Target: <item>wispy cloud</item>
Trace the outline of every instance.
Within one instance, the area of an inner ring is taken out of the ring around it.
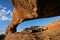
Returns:
[[[1,7],[0,12],[0,20],[11,20],[11,14],[12,16],[11,12],[12,13],[10,9],[8,11],[7,8],[0,5],[0,9]]]
[[[1,10],[0,11],[0,16],[6,15],[6,11],[3,9]]]
[[[12,13],[11,12],[9,9],[6,14]]]
[[[6,7],[2,8],[5,9],[6,9]]]
[[[1,4],[0,7],[1,8],[3,8]]]
[[[3,20],[9,20],[11,19],[6,16],[2,16],[0,19]]]
[[[4,34],[4,31],[1,27],[0,30],[0,34]]]

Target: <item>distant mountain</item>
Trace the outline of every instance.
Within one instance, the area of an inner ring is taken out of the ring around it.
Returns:
[[[34,27],[24,29],[22,32],[18,32],[10,34],[8,34],[5,38],[5,40],[60,40],[60,20],[56,20],[58,21],[55,21],[51,23],[50,23],[46,26],[32,26]]]

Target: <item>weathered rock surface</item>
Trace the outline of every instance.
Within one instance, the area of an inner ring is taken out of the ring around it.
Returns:
[[[11,4],[12,3],[14,7],[12,17],[12,21],[11,22],[6,29],[6,30],[5,34],[12,33],[16,32],[16,29],[18,25],[24,21],[29,20],[35,19],[38,18],[47,18],[56,16],[60,16],[60,1],[58,0],[11,0]]]
[[[40,27],[42,26],[37,26],[29,28],[24,29],[22,32],[18,32],[10,34],[7,34],[7,37],[6,35],[5,40],[60,40],[60,20],[58,20],[56,21],[51,23],[46,26]]]
[[[59,27],[60,25],[59,24],[55,24],[55,25],[48,25],[49,26],[39,27],[38,25],[37,27],[33,27],[33,28],[27,28],[27,29],[25,29],[22,32],[18,33],[16,31],[17,26],[24,21],[26,21],[26,20],[31,20],[36,18],[48,18],[48,17],[53,17],[53,16],[60,16],[60,1],[59,0],[11,0],[12,5],[13,4],[14,7],[13,14],[12,14],[12,20],[11,23],[8,25],[8,27],[6,28],[6,31],[5,34],[6,34],[5,40],[58,40],[59,39],[59,37],[57,38],[57,36],[56,35],[59,35],[58,33],[60,33],[59,29],[60,30],[60,27]],[[54,23],[51,23],[54,24]],[[57,34],[55,35],[55,34]],[[58,32],[57,32],[58,31]],[[50,37],[51,36],[51,37]],[[54,37],[54,38],[53,38]],[[57,39],[56,38],[57,38]]]

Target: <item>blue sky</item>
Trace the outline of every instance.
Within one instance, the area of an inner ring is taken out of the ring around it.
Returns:
[[[10,0],[0,0],[0,34],[5,33],[6,28],[11,21],[11,19],[13,8],[14,8],[10,2]],[[25,28],[27,27],[34,26],[43,26],[47,25],[47,24],[52,22],[58,19],[60,19],[60,16],[55,16],[57,17],[46,18],[42,18],[29,21],[26,21],[18,25],[17,30],[18,31],[20,32],[21,31]]]

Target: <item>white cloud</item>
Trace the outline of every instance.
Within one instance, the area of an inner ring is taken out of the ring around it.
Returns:
[[[12,11],[10,15],[12,16]]]
[[[1,10],[0,11],[0,16],[6,15],[6,11],[3,9]]]
[[[1,20],[11,20],[11,18],[9,18],[6,16],[2,16],[0,19]]]
[[[5,13],[7,12],[3,9],[1,10],[0,11],[0,16],[7,14]]]
[[[0,32],[2,30],[0,27]]]
[[[6,9],[6,7],[2,8],[5,9]]]
[[[3,20],[7,20],[8,18],[6,16],[2,16],[0,19]]]
[[[0,35],[5,33],[3,29],[1,30],[0,31]]]
[[[10,17],[9,20],[12,20]]]
[[[4,31],[1,27],[0,30],[0,34],[4,34]]]
[[[11,10],[6,10],[7,8],[0,5],[0,8],[3,8],[1,9],[0,10],[0,20],[11,20],[11,12],[12,14]]]
[[[11,10],[9,10],[5,13],[7,14],[11,13]]]
[[[0,8],[4,8],[1,6],[0,4]]]

